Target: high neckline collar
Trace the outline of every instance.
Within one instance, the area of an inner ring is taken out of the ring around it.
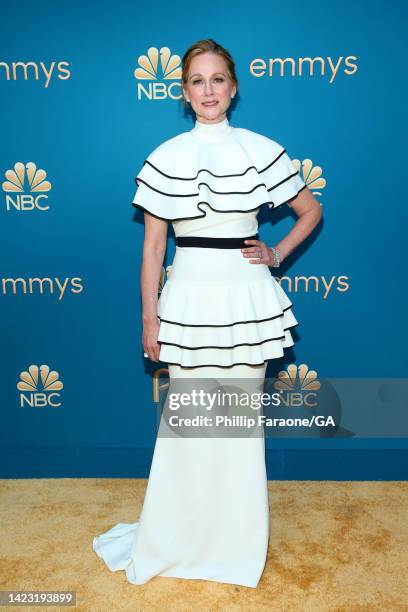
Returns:
[[[204,141],[212,142],[221,140],[229,134],[232,130],[227,117],[225,117],[222,121],[215,123],[204,123],[196,119],[194,128],[191,131],[192,135],[199,138]]]

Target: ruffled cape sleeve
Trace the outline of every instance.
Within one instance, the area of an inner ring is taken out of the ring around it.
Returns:
[[[218,212],[245,212],[256,209],[265,204],[271,209],[276,208],[296,196],[306,185],[283,146],[270,138],[243,128],[233,128],[230,135],[224,142],[215,144],[198,142],[190,132],[185,132],[163,143],[151,152],[144,162],[135,179],[137,188],[132,205],[162,219],[169,220],[189,219],[205,216],[206,205]]]
[[[299,173],[285,149],[281,146],[281,151],[269,167],[267,166],[264,171],[265,183],[271,200],[268,204],[271,210],[276,208],[297,196],[307,186]],[[259,174],[262,178],[263,171]]]

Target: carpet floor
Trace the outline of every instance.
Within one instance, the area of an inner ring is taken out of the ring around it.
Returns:
[[[92,549],[92,538],[120,522],[136,522],[142,507],[147,480],[141,479],[0,479],[0,590],[72,590],[76,592],[76,607],[41,606],[41,610],[116,611],[232,611],[325,612],[408,611],[408,482],[268,481],[271,524],[268,558],[260,583],[256,589],[207,581],[157,577],[142,585],[128,584],[124,571],[111,572]],[[27,610],[27,606],[12,606],[12,610]]]

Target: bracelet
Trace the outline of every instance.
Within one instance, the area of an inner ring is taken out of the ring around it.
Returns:
[[[274,261],[272,265],[271,263],[271,267],[279,267],[281,262],[281,254],[279,250],[277,248],[271,247],[271,249],[274,255]]]

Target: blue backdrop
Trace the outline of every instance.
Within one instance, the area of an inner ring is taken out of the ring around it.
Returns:
[[[193,127],[195,119],[183,113],[177,60],[196,39],[212,37],[227,48],[235,59],[240,88],[239,98],[229,117],[231,125],[255,130],[283,144],[293,160],[309,160],[319,182],[308,184],[323,207],[323,222],[284,263],[279,275],[300,323],[294,332],[295,346],[267,367],[271,377],[289,364],[306,364],[323,377],[405,377],[407,328],[404,242],[408,215],[402,187],[405,146],[405,59],[404,30],[406,3],[395,1],[390,12],[385,1],[322,2],[244,2],[199,6],[189,3],[147,5],[130,1],[38,2],[5,3],[0,9],[2,32],[0,64],[1,111],[1,311],[2,315],[1,388],[1,476],[147,476],[156,432],[156,407],[152,376],[167,364],[151,364],[143,358],[139,275],[143,240],[143,214],[130,206],[136,189],[134,179],[148,153],[163,141]],[[403,478],[406,440],[366,440],[268,441],[269,478]],[[284,206],[273,212],[261,211],[260,238],[272,246],[293,226],[297,216]],[[150,67],[151,79],[144,78],[150,48],[167,58],[175,72],[167,75]],[[165,267],[171,264],[175,246],[171,228]],[[46,378],[35,384],[36,366]]]

